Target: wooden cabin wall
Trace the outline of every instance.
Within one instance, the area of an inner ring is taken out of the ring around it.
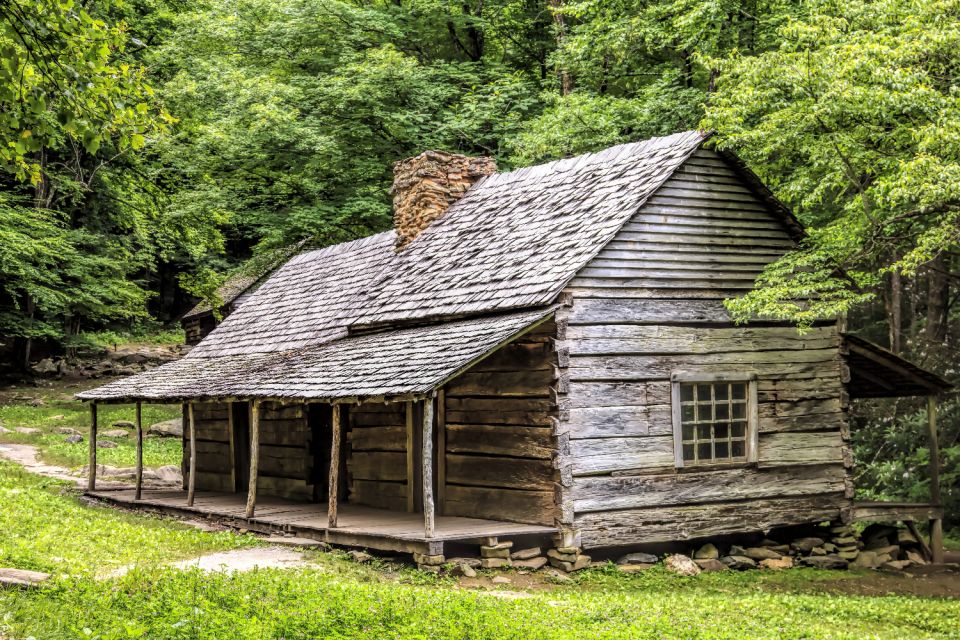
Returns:
[[[548,525],[555,525],[558,475],[554,463],[557,447],[554,431],[557,409],[555,391],[556,370],[553,343],[556,327],[551,321],[502,348],[449,383],[444,390],[444,481],[439,502],[441,514],[497,519]]]
[[[406,512],[407,506],[406,403],[399,402],[387,404],[370,403],[351,406],[349,414],[349,429],[346,440],[351,448],[346,457],[350,490],[348,499],[349,503]]]
[[[558,350],[568,354],[568,392],[561,400],[565,419],[560,429],[569,435],[569,454],[561,466],[572,475],[572,487],[561,498],[564,520],[580,532],[585,547],[612,546],[705,537],[834,518],[848,507],[852,493],[844,379],[837,327],[833,323],[818,325],[801,337],[793,326],[765,324],[734,326],[721,301],[745,292],[762,267],[792,246],[791,238],[763,201],[755,197],[717,154],[701,150],[659,190],[614,239],[567,287],[573,304],[559,312]],[[754,372],[758,378],[759,461],[756,465],[706,471],[675,469],[669,376],[676,370],[735,373]]]
[[[308,432],[304,405],[286,405],[262,403],[260,419],[260,446],[258,476],[258,493],[294,499],[311,500],[314,488],[308,483],[311,459],[307,448]],[[194,403],[194,417],[196,429],[197,470],[196,485],[197,490],[233,492],[235,485],[233,470],[233,441],[228,414],[230,405],[226,403]],[[189,434],[185,429],[184,438],[185,460],[189,454]]]

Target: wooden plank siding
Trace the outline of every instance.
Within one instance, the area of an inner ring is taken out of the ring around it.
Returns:
[[[444,452],[445,474],[443,515],[491,518],[535,524],[553,525],[556,517],[555,502],[557,475],[554,464],[557,448],[554,429],[558,409],[554,392],[556,371],[553,338],[556,328],[555,322],[547,322],[536,330],[508,344],[447,384],[444,393]]]
[[[586,547],[614,546],[697,538],[837,517],[851,504],[850,459],[840,337],[835,323],[819,323],[802,336],[793,327],[768,321],[735,326],[721,301],[748,291],[764,266],[795,245],[784,224],[717,153],[701,149],[655,193],[614,238],[566,287],[572,303],[565,312],[565,331],[556,346],[568,355],[565,371],[569,383],[559,407],[568,441],[570,486],[561,488],[560,502],[573,512],[573,523]],[[715,373],[753,373],[757,375],[759,448],[757,465],[709,470],[675,468],[670,375],[676,371]]]

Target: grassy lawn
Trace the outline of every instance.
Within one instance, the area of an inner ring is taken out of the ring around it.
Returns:
[[[959,638],[960,601],[897,596],[828,595],[821,586],[839,580],[840,574],[809,570],[713,574],[681,579],[657,569],[628,577],[609,567],[579,573],[573,582],[507,599],[464,587],[449,579],[384,565],[368,567],[348,562],[340,553],[314,553],[317,569],[265,570],[229,575],[161,568],[162,562],[206,552],[255,544],[249,536],[202,533],[171,522],[84,505],[60,483],[27,475],[13,465],[0,463],[0,565],[53,572],[52,585],[37,591],[0,591],[0,638],[204,638],[283,639],[334,638],[712,638]],[[135,561],[140,568],[121,578],[102,579],[107,570]]]
[[[88,444],[86,440],[90,424],[89,409],[87,405],[76,400],[72,396],[80,388],[66,388],[59,385],[49,387],[12,389],[6,390],[0,400],[0,424],[11,431],[18,427],[40,428],[41,434],[29,434],[12,433],[0,434],[0,442],[22,443],[38,446],[43,462],[73,468],[84,466],[87,461]],[[130,467],[135,465],[135,439],[132,432],[127,438],[104,438],[101,432],[112,429],[113,422],[124,420],[133,422],[134,416],[134,405],[99,405],[98,410],[98,423],[101,433],[98,439],[111,440],[118,445],[114,449],[98,449],[98,463],[119,467]],[[181,444],[177,438],[151,438],[144,441],[144,464],[149,467],[180,464]],[[151,424],[180,416],[180,405],[165,405],[143,404],[142,416],[145,431]],[[65,443],[65,436],[56,430],[63,427],[76,429],[85,437],[84,442],[76,444]],[[25,396],[42,400],[42,405],[33,406],[20,399]],[[86,386],[104,384],[106,380],[90,381]]]

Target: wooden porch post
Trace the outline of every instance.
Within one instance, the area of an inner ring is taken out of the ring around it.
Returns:
[[[97,406],[95,402],[91,402],[90,407],[90,413],[91,421],[89,437],[88,483],[87,484],[87,491],[90,492],[94,491],[96,486],[96,475],[97,455],[96,451],[97,445]]]
[[[190,446],[189,474],[188,485],[187,506],[192,507],[194,503],[195,493],[196,459],[196,433],[194,411],[194,402],[188,403],[189,442]]]
[[[251,405],[250,428],[250,465],[248,494],[245,513],[245,517],[250,518],[254,517],[257,495],[257,481],[259,449],[259,420],[260,400],[252,400]]]
[[[930,494],[931,502],[938,507],[942,506],[942,498],[939,480],[940,466],[937,421],[937,397],[930,395],[928,399],[928,431],[930,455]],[[939,564],[944,562],[943,534],[942,519],[936,518],[929,521],[930,546],[933,562]]]
[[[433,490],[433,469],[432,438],[434,407],[434,398],[430,397],[423,401],[422,448],[422,457],[423,507],[425,534],[428,538],[433,537],[435,521]]]
[[[135,407],[136,445],[136,473],[135,500],[140,501],[142,494],[143,458],[143,440],[142,417],[142,405],[140,401],[137,401]]]
[[[341,443],[341,406],[337,404],[332,404],[332,433],[331,454],[329,470],[328,495],[328,528],[332,529],[337,527],[339,466]]]
[[[416,498],[414,486],[415,472],[415,447],[413,409],[413,402],[408,400],[405,404],[406,465],[407,512],[415,512]]]

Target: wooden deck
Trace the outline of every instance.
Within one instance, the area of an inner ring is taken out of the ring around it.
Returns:
[[[491,537],[508,539],[524,536],[548,537],[558,532],[556,528],[534,525],[473,518],[444,516],[436,516],[434,537],[427,538],[424,531],[423,514],[398,512],[340,503],[338,510],[338,525],[334,530],[327,527],[327,503],[306,503],[265,496],[259,497],[254,518],[244,518],[246,496],[241,494],[201,491],[196,492],[194,504],[191,508],[186,505],[186,491],[176,490],[144,489],[141,501],[134,501],[134,489],[102,489],[85,494],[116,505],[176,515],[195,515],[260,532],[286,532],[339,545],[363,547],[389,551],[416,552],[434,555],[443,554],[444,544],[450,542],[478,544]]]
[[[876,502],[854,502],[853,521],[894,522],[925,522],[931,520],[943,518],[943,507],[926,503]]]

